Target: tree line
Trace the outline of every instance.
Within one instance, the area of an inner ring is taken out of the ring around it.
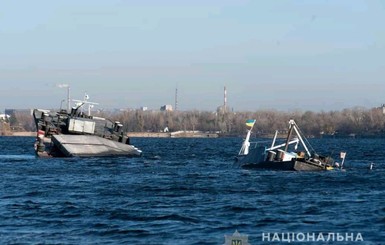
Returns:
[[[124,130],[131,132],[162,132],[167,127],[170,132],[174,131],[187,130],[210,132],[216,132],[224,135],[243,136],[247,129],[245,122],[249,119],[256,119],[253,131],[258,136],[265,136],[274,134],[276,129],[284,133],[288,128],[288,120],[294,119],[303,132],[308,136],[318,137],[324,135],[344,136],[353,135],[377,136],[385,133],[385,116],[383,108],[375,108],[367,109],[360,107],[350,108],[339,111],[318,112],[308,111],[294,111],[286,112],[275,110],[260,110],[253,112],[215,112],[192,110],[194,111],[144,111],[138,110],[114,112],[107,112],[105,111],[92,114],[94,115],[109,118],[115,121],[121,122],[124,126]],[[16,114],[11,116],[10,123],[11,127],[20,127],[27,131],[35,131],[35,125],[31,116],[20,115]]]

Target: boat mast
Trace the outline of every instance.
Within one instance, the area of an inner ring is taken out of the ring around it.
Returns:
[[[289,145],[289,141],[291,137],[294,125],[294,121],[292,120],[290,120],[289,123],[290,125],[288,134],[286,140],[285,148],[284,151],[287,152]]]
[[[247,155],[249,153],[249,149],[250,143],[249,141],[252,129],[253,128],[250,128],[247,133],[247,135],[242,145],[241,149],[239,153],[239,155]]]
[[[271,147],[269,148],[273,148],[275,144],[278,133],[278,130],[276,130],[275,133],[272,143]]]
[[[70,104],[70,87],[71,86],[67,85],[67,113],[70,113],[71,109]]]
[[[248,120],[246,123],[246,125],[250,127],[250,128],[247,133],[246,137],[239,152],[239,155],[247,155],[249,152],[250,143],[249,141],[252,130],[256,120]]]
[[[298,137],[306,151],[309,157],[311,156],[311,154],[302,138],[302,137],[297,128],[297,126],[295,122],[293,121],[295,120],[290,120],[293,122],[291,122],[296,133]]]
[[[62,88],[67,88],[67,113],[70,113],[71,109],[70,104],[71,101],[70,96],[70,85],[68,84],[58,84],[57,87]]]

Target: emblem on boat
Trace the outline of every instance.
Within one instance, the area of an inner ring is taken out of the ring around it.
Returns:
[[[250,245],[248,241],[248,235],[246,235],[240,234],[237,230],[231,235],[225,235],[225,243],[222,245]]]

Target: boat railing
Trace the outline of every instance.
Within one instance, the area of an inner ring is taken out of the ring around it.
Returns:
[[[265,146],[269,144],[269,141],[267,140],[263,141],[252,141],[248,142],[250,143],[250,148],[257,148],[257,147],[262,145]]]

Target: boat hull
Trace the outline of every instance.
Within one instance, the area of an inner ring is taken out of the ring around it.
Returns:
[[[130,144],[130,141],[123,129],[123,125],[117,121],[114,122],[105,118],[99,117],[95,117],[78,112],[79,106],[68,113],[62,110],[60,112],[52,113],[48,110],[36,109],[32,113],[36,124],[37,134],[35,145],[35,151],[38,156],[43,157],[88,157],[111,156],[120,156],[137,157],[141,156],[142,151]]]
[[[270,170],[291,171],[324,171],[329,169],[326,166],[322,165],[318,165],[315,163],[299,160],[292,160],[290,161],[265,161],[257,163],[249,163],[241,164],[241,167],[247,169],[261,169]]]
[[[270,170],[293,171],[323,171],[331,169],[330,165],[322,161],[317,159],[299,158],[293,158],[289,160],[283,160],[279,158],[269,159],[268,152],[265,147],[261,146],[249,150],[251,151],[246,155],[242,155],[237,157],[237,164],[241,167],[247,169],[263,169]]]
[[[46,145],[46,150],[41,152],[37,151],[37,154],[42,157],[94,157],[117,156],[122,156],[137,157],[141,156],[142,152],[135,147],[131,145],[126,144],[96,136],[90,135],[55,135],[51,137],[51,143]]]

